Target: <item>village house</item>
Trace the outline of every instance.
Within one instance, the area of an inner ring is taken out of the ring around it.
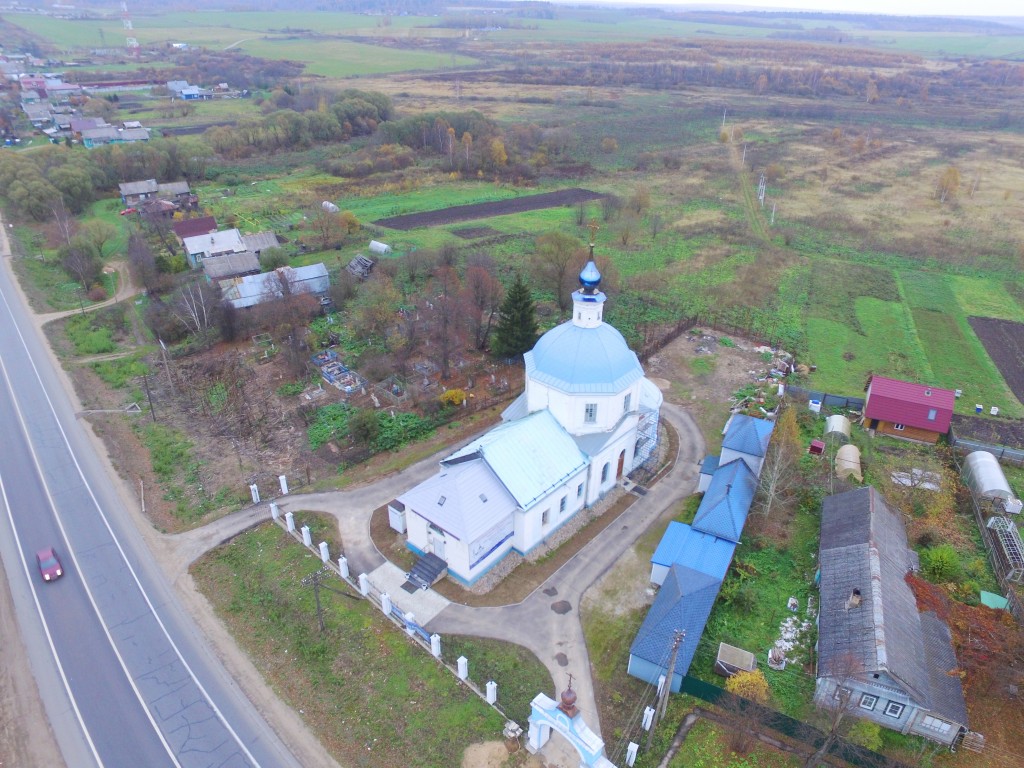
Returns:
[[[176,221],[172,224],[172,230],[179,243],[184,244],[184,239],[201,235],[209,235],[217,231],[218,228],[216,219],[212,216],[205,216],[201,217],[183,219]]]
[[[658,415],[663,395],[645,376],[640,362],[617,330],[603,321],[604,293],[600,290],[601,274],[591,259],[580,274],[580,288],[573,293],[573,318],[547,332],[525,356],[526,389],[502,414],[504,423],[441,461],[438,474],[401,495],[388,506],[393,527],[407,534],[407,548],[442,563],[454,580],[471,585],[513,551],[524,555],[535,549],[582,510],[596,503],[650,456],[656,442]]]
[[[240,253],[247,250],[246,246],[238,229],[233,229],[218,231],[205,235],[199,235],[183,238],[183,248],[190,267],[194,268],[199,267],[203,259],[219,256],[231,253]]]
[[[326,266],[322,262],[300,267],[281,267],[272,272],[244,276],[220,281],[219,285],[223,299],[237,309],[244,309],[264,302],[282,298],[287,294],[294,295],[304,293],[316,296],[325,295],[330,288],[330,280]]]
[[[865,400],[863,422],[868,428],[878,433],[909,440],[930,443],[935,443],[941,435],[948,433],[955,404],[955,391],[875,375],[870,379]]]
[[[909,548],[902,519],[888,507],[878,491],[870,486],[827,497],[822,504],[820,548],[820,586],[815,703],[824,708],[844,707],[853,716],[865,718],[898,732],[916,734],[952,747],[967,730],[967,711],[948,627],[931,612],[920,612],[905,575],[917,568],[917,555]]]

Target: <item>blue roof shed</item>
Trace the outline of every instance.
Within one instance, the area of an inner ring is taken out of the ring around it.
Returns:
[[[660,586],[665,580],[671,567],[676,564],[684,565],[694,570],[722,580],[725,576],[731,562],[735,548],[735,543],[694,529],[689,525],[673,521],[669,525],[651,559],[652,565],[651,582]]]
[[[682,678],[686,675],[721,585],[721,580],[682,565],[677,564],[672,566],[666,579],[631,646],[628,667],[628,674],[656,685],[660,675],[667,674],[670,653],[676,631],[685,631],[685,636],[679,648],[671,678],[671,690],[676,693],[680,690]]]
[[[710,485],[699,506],[692,525],[693,529],[735,542],[739,541],[757,486],[757,478],[744,461],[736,459],[718,468],[712,477]]]

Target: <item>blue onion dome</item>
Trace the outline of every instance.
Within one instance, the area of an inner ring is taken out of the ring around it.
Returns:
[[[598,290],[602,278],[601,274],[593,260],[591,258],[584,267],[579,276],[579,282],[584,293],[593,293]]]

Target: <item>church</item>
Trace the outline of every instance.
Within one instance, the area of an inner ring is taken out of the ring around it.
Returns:
[[[591,257],[579,275],[579,288],[572,293],[573,317],[542,335],[532,350],[525,353],[525,391],[502,413],[502,423],[442,460],[437,474],[402,494],[388,505],[392,526],[407,533],[407,548],[420,555],[432,555],[444,563],[450,577],[470,586],[513,551],[527,555],[582,510],[593,505],[651,456],[656,444],[661,392],[644,374],[643,367],[618,330],[602,320],[606,299],[591,245]]]

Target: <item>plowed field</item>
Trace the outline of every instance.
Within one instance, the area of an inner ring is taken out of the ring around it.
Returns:
[[[571,188],[559,191],[518,197],[505,200],[458,206],[376,220],[374,224],[392,229],[404,231],[421,228],[440,226],[460,222],[562,206],[570,206],[582,202],[603,198],[603,194],[580,188]]]
[[[997,367],[1010,388],[1019,401],[1024,402],[1024,324],[1016,322],[991,318],[969,317],[969,323],[985,347],[986,351]]]

